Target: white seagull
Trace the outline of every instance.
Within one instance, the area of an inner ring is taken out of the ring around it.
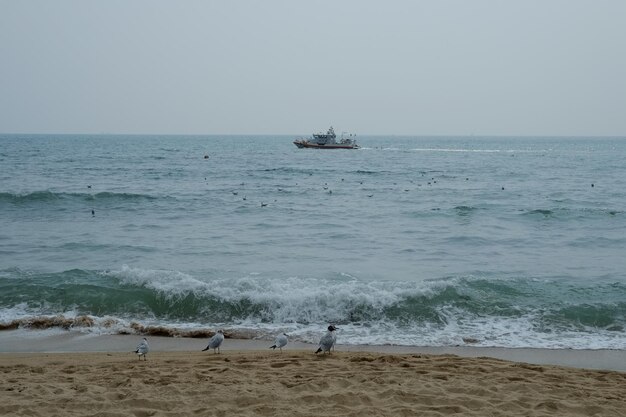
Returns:
[[[143,355],[145,361],[146,359],[146,355],[149,351],[149,347],[147,339],[144,337],[137,347],[135,351],[134,351],[138,356],[140,360]]]
[[[201,351],[206,351],[210,349],[213,349],[215,354],[217,349],[217,353],[220,353],[220,346],[222,343],[224,339],[224,335],[222,330],[218,330],[211,338],[206,348]]]
[[[322,353],[328,352],[329,354],[334,345],[336,341],[336,335],[333,331],[337,330],[333,325],[329,325],[327,333],[320,339],[318,350],[314,353],[324,352]]]
[[[277,336],[275,340],[274,345],[270,346],[270,348],[275,350],[277,347],[282,353],[282,347],[286,346],[288,342],[288,335],[285,333],[282,334]]]

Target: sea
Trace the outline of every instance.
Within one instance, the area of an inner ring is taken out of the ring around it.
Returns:
[[[359,150],[298,149],[289,135],[55,135],[1,134],[0,139],[0,330],[30,333],[139,334],[202,338],[221,328],[230,337],[269,339],[281,331],[302,342],[317,342],[330,323],[338,327],[338,344],[356,345],[533,347],[559,349],[624,349],[626,345],[626,137],[516,137],[358,136]]]

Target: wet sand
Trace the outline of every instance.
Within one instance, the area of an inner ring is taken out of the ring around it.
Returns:
[[[626,350],[584,350],[562,349],[504,348],[476,347],[472,345],[448,347],[402,346],[380,345],[376,346],[364,345],[340,345],[336,347],[337,351],[352,352],[373,352],[391,354],[430,354],[434,355],[449,354],[465,357],[486,357],[542,365],[556,365],[579,368],[626,371]],[[0,353],[19,352],[25,353],[30,352],[127,352],[133,349],[141,339],[137,335],[97,335],[66,332],[19,331],[0,331]],[[148,336],[152,352],[183,351],[199,351],[206,346],[208,338],[181,338]],[[266,350],[272,343],[268,340],[233,339],[227,338],[223,346],[224,351]],[[287,350],[313,351],[318,347],[312,344],[290,341]]]

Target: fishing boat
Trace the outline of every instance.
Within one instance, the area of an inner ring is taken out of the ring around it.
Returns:
[[[297,139],[293,142],[298,148],[332,149],[358,149],[359,147],[356,142],[356,135],[351,134],[346,138],[344,132],[338,143],[333,127],[331,126],[326,133],[321,133],[313,134],[311,139],[307,139],[303,138]]]

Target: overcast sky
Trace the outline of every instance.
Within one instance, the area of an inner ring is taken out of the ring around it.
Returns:
[[[81,0],[0,0],[0,133],[308,134],[334,125],[338,130],[367,134],[452,135],[626,135],[626,0],[405,0],[283,0],[235,1]]]

